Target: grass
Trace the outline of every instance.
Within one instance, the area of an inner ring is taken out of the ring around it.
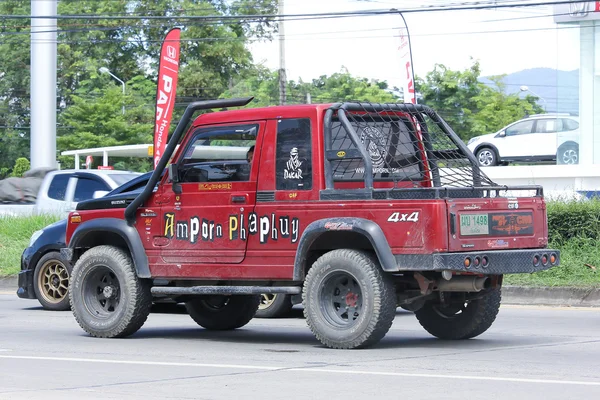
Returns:
[[[559,249],[561,252],[560,266],[532,274],[517,274],[505,276],[504,284],[508,285],[529,286],[576,287],[600,287],[600,240],[596,239],[582,238],[575,237],[565,242],[561,245],[556,243],[551,243],[548,247]],[[585,265],[592,265],[595,269]]]
[[[32,233],[58,220],[58,217],[46,215],[40,215],[29,217],[0,217],[0,277],[14,275],[20,271],[20,261],[23,250],[29,245],[29,241]]]
[[[566,235],[569,239],[554,240],[549,247],[559,249],[561,253],[561,265],[547,270],[532,274],[524,274],[506,275],[504,282],[509,285],[530,286],[591,287],[600,287],[600,238],[573,237],[570,234],[575,232],[559,232],[563,239]],[[20,270],[20,258],[23,251],[28,245],[32,233],[58,220],[55,216],[35,216],[33,217],[0,217],[0,277],[14,275]],[[598,235],[598,232],[588,232],[593,235]],[[596,269],[590,268],[586,264],[596,267]]]

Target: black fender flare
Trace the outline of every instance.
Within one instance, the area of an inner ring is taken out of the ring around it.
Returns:
[[[346,217],[348,218],[330,218],[318,220],[309,224],[301,235],[297,249],[294,266],[293,280],[298,281],[303,281],[305,273],[304,268],[307,258],[308,250],[319,236],[326,232],[355,232],[364,236],[369,240],[378,258],[383,270],[387,272],[394,272],[398,271],[397,263],[386,238],[380,226],[376,223],[367,219]]]
[[[83,223],[77,227],[70,240],[68,247],[72,256],[74,251],[84,240],[89,233],[108,232],[119,235],[126,243],[130,252],[138,277],[143,278],[150,278],[151,276],[149,268],[148,259],[142,241],[136,228],[127,224],[125,220],[114,218],[98,218]]]

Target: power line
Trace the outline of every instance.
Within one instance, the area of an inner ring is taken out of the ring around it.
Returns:
[[[400,12],[407,14],[411,13],[449,11],[459,11],[527,7],[535,7],[551,5],[568,4],[574,2],[565,0],[550,2],[546,1],[542,2],[529,2],[525,3],[521,2],[507,2],[500,4],[494,4],[490,2],[478,5],[439,6],[421,7],[415,8],[383,10],[382,9],[339,12],[315,13],[285,14],[287,15],[269,14],[225,15],[202,16],[194,15],[183,16],[171,15],[101,15],[97,14],[79,15],[60,15],[42,16],[20,15],[7,15],[1,16],[5,19],[48,19],[67,20],[71,19],[114,20],[226,20],[264,19],[286,18],[316,18],[332,16],[342,17],[388,15]]]

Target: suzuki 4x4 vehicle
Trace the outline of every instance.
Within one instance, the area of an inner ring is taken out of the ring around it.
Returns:
[[[96,337],[126,337],[141,328],[147,318],[153,295],[165,295],[184,303],[193,320],[206,329],[227,330],[242,327],[254,317],[262,294],[275,293],[303,296],[304,313],[311,330],[324,345],[334,348],[354,348],[370,346],[384,337],[391,325],[398,305],[412,309],[425,330],[443,339],[467,339],[480,335],[491,326],[499,310],[503,274],[536,272],[559,264],[559,251],[547,249],[546,209],[541,187],[499,187],[482,173],[474,156],[446,123],[431,109],[422,105],[351,103],[289,106],[222,111],[204,114],[192,121],[193,111],[245,106],[252,98],[196,102],[188,106],[144,191],[126,207],[94,209],[90,203],[82,203],[68,219],[66,258],[75,264],[68,293],[75,318],[84,330]],[[160,172],[168,165],[168,172],[161,180]],[[192,126],[182,138],[189,122]]]

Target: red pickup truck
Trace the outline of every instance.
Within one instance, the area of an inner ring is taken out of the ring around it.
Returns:
[[[319,341],[331,348],[360,348],[377,343],[390,329],[398,305],[413,310],[421,325],[434,336],[446,339],[467,339],[480,335],[491,326],[499,309],[503,274],[532,273],[559,265],[560,252],[547,248],[547,219],[542,187],[499,187],[481,171],[474,156],[441,117],[424,105],[356,103],[319,104],[232,110],[206,113],[193,120],[194,111],[246,106],[253,98],[193,102],[188,106],[147,186],[137,197],[99,206],[96,200],[81,203],[68,219],[67,246],[61,253],[74,264],[69,294],[72,310],[81,328],[96,337],[125,337],[141,328],[148,316],[153,296],[168,296],[184,304],[195,322],[207,329],[221,330],[236,329],[248,323],[255,314],[262,294],[271,293],[302,296],[306,321]]]

